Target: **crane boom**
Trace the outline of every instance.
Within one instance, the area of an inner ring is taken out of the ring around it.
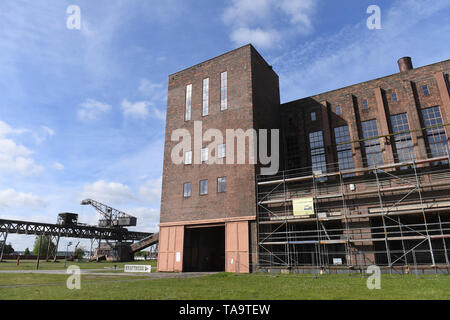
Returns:
[[[95,200],[90,199],[86,199],[81,202],[81,205],[91,205],[102,215],[103,219],[99,220],[99,227],[117,227],[132,226],[136,226],[137,218],[117,209],[111,207]]]

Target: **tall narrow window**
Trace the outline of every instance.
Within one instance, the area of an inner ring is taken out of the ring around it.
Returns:
[[[200,181],[200,195],[204,195],[208,194],[208,180],[204,180]]]
[[[219,160],[221,158],[225,158],[226,156],[226,145],[224,144],[220,144],[218,147],[218,156]]]
[[[209,78],[207,78],[203,80],[203,102],[202,115],[204,116],[208,115],[209,111]]]
[[[422,88],[423,94],[426,96],[430,95],[429,94],[429,89],[427,85],[423,85]]]
[[[403,162],[410,161],[414,159],[414,150],[411,135],[409,132],[410,130],[407,116],[406,112],[401,114],[391,116],[391,122],[393,133],[395,134],[394,139],[397,152],[398,161]]]
[[[354,164],[352,150],[350,142],[351,141],[349,131],[349,126],[342,126],[334,129],[335,135],[336,147],[338,159],[339,170],[345,170],[354,169]]]
[[[311,121],[316,121],[317,120],[316,116],[316,112],[311,112]]]
[[[336,109],[336,114],[340,116],[341,114],[342,116],[342,110],[341,106],[337,106]]]
[[[187,151],[189,152],[185,152],[185,164],[187,165],[192,164],[192,151]]]
[[[226,110],[228,107],[227,94],[228,96],[227,83],[227,72],[223,72],[222,74],[221,72],[221,110]]]
[[[208,160],[209,154],[209,150],[208,148],[205,148],[201,149],[201,162],[207,162]]]
[[[184,186],[184,197],[187,198],[191,196],[191,183],[185,183]]]
[[[185,120],[187,121],[191,120],[191,109],[192,91],[192,84],[186,86],[186,97],[185,116]]]
[[[436,157],[446,155],[449,147],[447,141],[447,137],[445,132],[445,128],[442,126],[443,122],[439,107],[435,106],[430,108],[422,109],[423,118],[426,129],[426,134],[432,157]]]
[[[363,134],[363,139],[369,139],[364,141],[364,145],[367,163],[368,166],[381,165],[383,164],[383,161],[381,151],[380,143],[379,139],[371,139],[372,138],[379,137],[378,132],[376,120],[366,121],[361,123]]]
[[[218,193],[222,193],[226,192],[226,177],[222,177],[218,178]]]
[[[311,154],[312,170],[314,174],[316,172],[321,173],[325,173],[327,172],[325,152],[323,137],[323,131],[319,131],[315,132],[309,134],[310,146]]]

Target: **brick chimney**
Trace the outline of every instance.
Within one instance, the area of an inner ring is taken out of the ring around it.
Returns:
[[[403,57],[398,60],[398,65],[401,73],[402,72],[408,71],[413,69],[413,66],[411,57]]]

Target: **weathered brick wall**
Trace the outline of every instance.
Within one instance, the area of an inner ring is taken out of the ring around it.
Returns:
[[[210,165],[206,164],[176,165],[171,162],[171,150],[178,142],[171,142],[171,135],[174,130],[181,128],[188,129],[193,138],[194,121],[202,121],[203,131],[212,128],[221,130],[225,138],[225,129],[234,129],[271,128],[273,124],[265,124],[266,116],[257,121],[255,118],[256,110],[269,113],[272,120],[274,114],[271,110],[279,107],[278,78],[252,46],[248,45],[169,76],[169,87],[167,111],[161,213],[161,223],[168,222],[202,220],[256,215],[255,186],[255,166],[251,164],[231,165]],[[228,110],[220,111],[220,75],[227,70],[228,82]],[[202,83],[204,78],[209,78],[209,115],[202,117]],[[185,92],[187,84],[192,84],[192,109],[190,121],[185,121]],[[217,193],[217,177],[226,177],[226,193]],[[208,195],[201,196],[199,190],[200,180],[208,179]],[[191,198],[183,198],[183,185],[186,181],[192,183]],[[210,142],[204,142],[203,147],[207,147]]]
[[[390,134],[390,116],[407,112],[410,129],[416,129],[424,127],[420,110],[428,107],[439,106],[445,123],[450,123],[450,107],[448,101],[448,74],[450,70],[450,59],[441,62],[362,83],[291,102],[281,105],[283,130],[285,137],[297,137],[299,144],[299,155],[298,168],[310,166],[309,145],[308,136],[310,132],[323,130],[327,153],[327,162],[337,161],[336,149],[333,145],[335,143],[334,128],[348,124],[352,141],[362,139],[361,122],[376,119],[379,135]],[[423,158],[429,152],[422,134],[419,132],[412,134],[416,157]],[[358,144],[353,144],[353,154],[355,161],[355,166],[361,167],[364,156]],[[392,146],[382,140],[383,157],[385,161],[392,161]],[[422,85],[428,85],[430,96],[425,96],[422,90]],[[363,109],[362,102],[366,99],[369,106],[368,110]],[[311,121],[311,112],[316,112],[317,120]],[[336,106],[341,106],[342,115],[336,114]],[[395,92],[399,101],[394,102],[391,95]],[[332,146],[327,143],[326,138],[329,134]],[[450,128],[446,127],[447,136],[450,137]],[[327,115],[329,121],[323,119]]]

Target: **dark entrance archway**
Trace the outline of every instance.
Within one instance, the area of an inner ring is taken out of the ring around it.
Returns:
[[[218,225],[220,226],[196,227],[190,227],[185,229],[183,264],[183,270],[187,272],[202,272],[225,271],[225,225]]]

